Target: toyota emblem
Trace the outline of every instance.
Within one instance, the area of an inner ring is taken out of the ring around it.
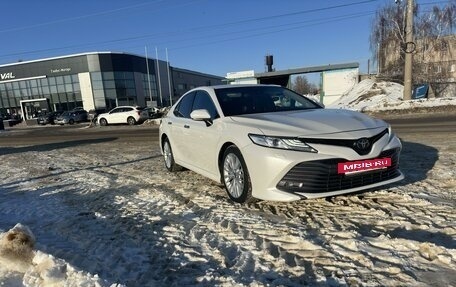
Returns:
[[[354,143],[354,146],[360,150],[365,150],[369,148],[370,144],[369,140],[366,138],[362,138],[358,140]]]

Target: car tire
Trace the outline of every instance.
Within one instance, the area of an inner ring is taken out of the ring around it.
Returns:
[[[166,137],[163,141],[163,154],[164,158],[165,166],[169,172],[170,171],[173,172],[182,170],[182,167],[175,163],[173,154],[171,146],[169,141]]]
[[[101,126],[107,126],[108,124],[107,120],[105,118],[101,118],[99,121]]]
[[[255,199],[252,196],[252,189],[250,177],[244,160],[242,155],[240,151],[236,146],[233,145],[228,147],[225,151],[223,156],[223,160],[221,164],[222,180],[228,195],[230,199],[238,203],[247,203],[252,201]]]
[[[72,125],[76,122],[72,119],[70,119],[69,122],[70,125]]]
[[[127,123],[130,125],[136,125],[137,122],[136,122],[135,118],[131,117],[128,117],[127,119]]]

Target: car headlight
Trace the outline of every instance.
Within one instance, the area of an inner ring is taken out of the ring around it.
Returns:
[[[312,147],[298,139],[294,138],[278,137],[261,135],[253,134],[248,135],[252,142],[261,146],[273,148],[290,150],[308,152],[317,153],[318,151]]]

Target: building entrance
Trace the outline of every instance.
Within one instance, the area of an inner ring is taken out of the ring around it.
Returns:
[[[36,119],[40,113],[45,112],[49,112],[50,108],[49,99],[45,98],[40,98],[42,99],[24,100],[20,101],[21,109],[23,118],[25,121],[30,120]]]

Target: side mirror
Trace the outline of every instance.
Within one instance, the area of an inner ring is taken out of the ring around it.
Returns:
[[[210,115],[208,111],[205,109],[197,109],[199,110],[194,110],[190,115],[191,119],[195,120],[196,121],[202,121],[206,122],[207,126],[211,125],[212,124],[212,120]]]

